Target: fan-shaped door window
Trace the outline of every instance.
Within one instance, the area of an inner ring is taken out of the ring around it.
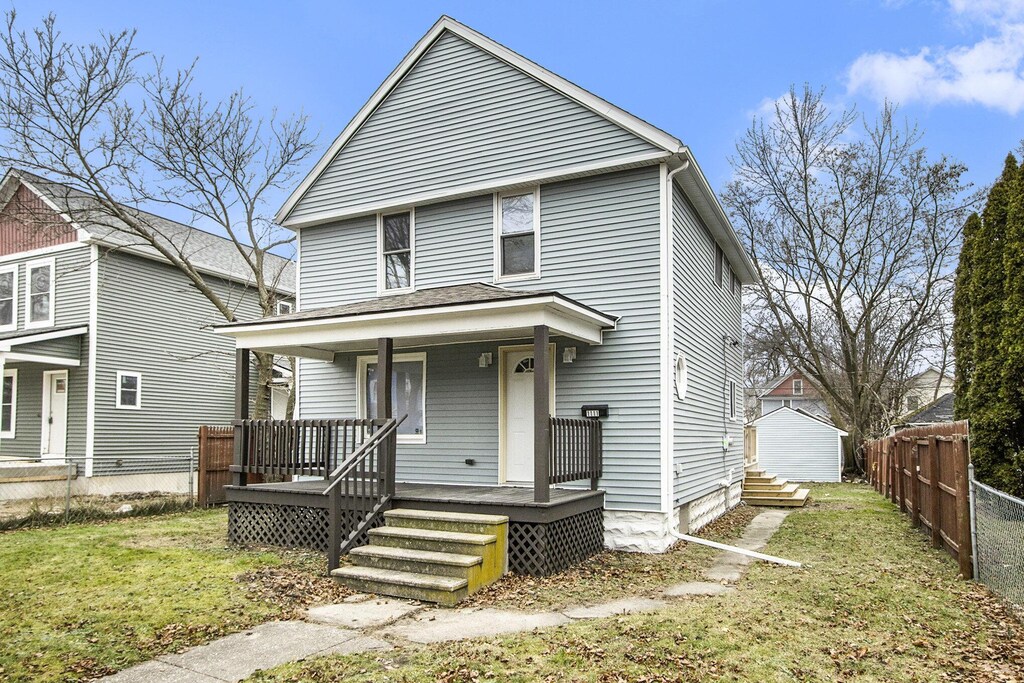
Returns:
[[[531,356],[523,359],[518,363],[514,370],[515,374],[534,373],[534,358]]]

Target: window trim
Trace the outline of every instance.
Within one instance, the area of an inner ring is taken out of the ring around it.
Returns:
[[[117,409],[142,410],[142,400],[143,378],[142,373],[133,371],[116,371],[115,394],[115,406]],[[121,382],[123,377],[135,377],[137,381],[137,405],[123,404],[121,398]]]
[[[275,305],[275,311],[276,315],[284,315],[288,314],[293,313],[295,308],[293,303],[290,301],[278,300]],[[282,313],[282,305],[289,308],[288,312]]]
[[[800,396],[804,395],[804,387],[802,379],[794,378],[792,381],[792,394],[795,396]]]
[[[16,263],[4,266],[0,266],[0,275],[12,272],[13,276],[12,295],[11,299],[12,305],[12,320],[10,324],[0,324],[0,331],[11,331],[17,329],[18,324],[19,304],[19,265]]]
[[[531,190],[495,192],[493,196],[493,259],[494,283],[501,283],[541,279],[541,231],[540,208],[541,202],[540,185],[532,188],[532,193],[534,197],[533,216],[534,254],[534,267],[532,272],[509,275],[503,275],[502,244],[502,201],[504,197],[530,194]],[[515,234],[528,234],[524,232]]]
[[[409,293],[415,291],[416,250],[415,229],[415,207],[407,208],[376,213],[377,225],[377,289],[378,296]],[[409,248],[410,260],[409,287],[390,289],[386,288],[386,259],[384,251],[384,217],[398,215],[405,213],[409,213]]]
[[[16,439],[17,407],[18,368],[8,368],[3,371],[3,377],[12,377],[11,414],[11,422],[9,430],[2,430],[2,422],[0,422],[0,438],[9,439]],[[2,384],[0,384],[0,403],[2,403]]]
[[[27,329],[49,327],[54,327],[56,302],[55,297],[55,283],[56,279],[55,258],[49,258],[32,261],[25,264],[25,271],[26,277],[24,297],[25,307],[24,327]],[[42,267],[49,267],[50,271],[49,305],[49,317],[45,320],[32,322],[31,317],[31,301],[32,293],[31,280],[32,270]]]
[[[427,417],[426,406],[427,384],[427,352],[412,352],[408,353],[393,354],[392,363],[415,361],[422,362],[422,395],[421,399],[423,416],[423,428],[421,434],[397,434],[397,444],[417,444],[422,445],[427,443]],[[356,369],[357,379],[357,413],[362,419],[367,419],[366,390],[366,374],[368,365],[377,362],[378,358],[376,354],[358,356]]]

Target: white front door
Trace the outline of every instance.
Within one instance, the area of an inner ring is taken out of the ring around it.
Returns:
[[[532,484],[534,476],[534,453],[533,370],[534,354],[531,348],[505,349],[501,351],[501,368],[503,375],[503,422],[501,450],[503,458],[503,482],[518,484]],[[554,380],[553,351],[550,359],[551,405],[554,406],[553,392]]]
[[[43,376],[43,395],[42,418],[41,455],[43,460],[64,460],[66,452],[68,377],[68,373],[65,369],[60,371],[44,371]]]

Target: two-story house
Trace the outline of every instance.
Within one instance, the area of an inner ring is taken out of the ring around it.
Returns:
[[[304,430],[327,418],[378,419],[396,419],[396,472],[384,472],[380,501],[391,507],[495,513],[509,517],[509,567],[518,572],[548,574],[605,547],[658,552],[673,544],[673,532],[697,529],[738,502],[743,471],[742,432],[741,286],[756,277],[738,238],[688,147],[674,137],[445,16],[418,43],[361,109],[281,209],[277,219],[299,238],[298,310],[293,314],[222,327],[242,351],[263,350],[299,357],[297,409]],[[304,532],[294,528],[298,509],[323,509],[316,496],[344,472],[313,467],[322,480],[229,489],[233,539],[327,546],[333,542],[314,528],[326,518],[311,516]],[[245,430],[236,473],[300,472],[310,461],[301,435],[298,456],[265,445],[274,438]],[[378,379],[391,366],[390,389]],[[365,508],[369,527],[377,507]]]
[[[188,491],[189,454],[195,447],[198,426],[229,422],[234,413],[234,351],[231,342],[212,332],[212,325],[224,319],[188,279],[153,250],[110,228],[108,221],[89,223],[88,197],[72,188],[22,171],[10,170],[0,184],[0,368],[3,376],[0,442],[0,455],[10,467],[17,466],[21,484],[4,488],[3,497],[32,497],[35,489],[24,480],[46,476],[49,465],[62,475],[72,463],[75,474],[73,494],[103,494],[160,490]],[[187,246],[186,253],[221,296],[246,317],[257,317],[259,309],[251,284],[252,275],[231,240],[152,216],[167,240]],[[271,256],[271,270],[282,269],[281,296],[292,299],[293,265],[289,260]]]
[[[816,386],[801,371],[794,371],[778,377],[769,382],[765,386],[756,388],[754,399],[757,403],[757,409],[755,417],[766,415],[780,408],[785,407],[803,411],[813,415],[828,419],[829,415],[827,407]]]

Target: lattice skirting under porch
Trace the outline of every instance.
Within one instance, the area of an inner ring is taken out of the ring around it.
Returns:
[[[509,570],[516,573],[537,576],[546,576],[560,572],[600,552],[603,548],[603,510],[593,509],[549,523],[511,522],[509,526]]]
[[[228,537],[230,542],[247,545],[259,545],[275,547],[306,549],[325,553],[328,548],[328,509],[293,505],[238,502],[229,502]],[[343,537],[347,536],[346,529],[353,528],[359,521],[358,513],[353,510],[347,524],[342,525]],[[369,541],[365,531],[357,541],[355,545],[366,545]],[[382,519],[373,527],[384,523]]]

